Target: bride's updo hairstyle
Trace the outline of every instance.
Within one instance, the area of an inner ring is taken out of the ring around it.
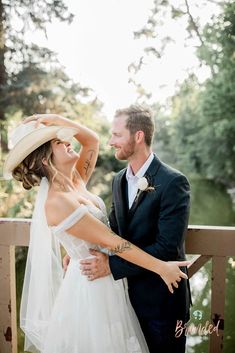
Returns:
[[[12,174],[13,178],[18,181],[22,182],[23,187],[27,190],[31,189],[32,187],[40,185],[40,181],[45,176],[48,180],[49,184],[56,183],[57,187],[61,190],[66,190],[66,186],[64,183],[66,176],[57,169],[53,162],[53,152],[50,140],[36,149],[27,156],[18,166],[13,169]],[[73,175],[73,181],[76,185],[81,178],[77,170],[74,168]]]
[[[46,177],[51,184],[53,177],[57,172],[52,160],[52,152],[51,141],[48,141],[29,154],[12,172],[13,177],[18,181],[22,182],[23,187],[28,190],[35,186],[39,185],[42,177]],[[43,161],[47,161],[44,165]]]
[[[43,177],[47,178],[49,184],[56,184],[56,187],[60,190],[68,191],[68,179],[66,183],[65,180],[69,178],[58,170],[54,158],[53,150],[51,142],[55,140],[59,140],[63,143],[70,141],[78,133],[78,129],[70,127],[53,125],[49,126],[42,124],[36,125],[34,120],[27,123],[19,124],[16,128],[12,130],[9,139],[9,146],[10,150],[3,165],[3,177],[8,180],[12,178],[12,177],[18,181],[22,182],[24,188],[28,190],[35,186],[39,186]],[[72,182],[78,184],[81,178],[74,165],[72,173],[73,178]]]

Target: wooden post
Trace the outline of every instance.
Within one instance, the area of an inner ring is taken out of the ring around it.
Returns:
[[[24,219],[12,219],[0,218],[0,353],[17,353],[17,320],[16,297],[15,259],[15,246],[28,246],[29,242],[29,232],[30,220]]]
[[[211,305],[211,319],[215,326],[218,324],[218,336],[215,331],[210,337],[209,352],[212,353],[222,353],[223,351],[224,324],[224,319],[225,297],[225,290],[226,268],[226,257],[214,256],[216,257],[212,257],[212,272]]]
[[[1,285],[0,290],[0,349],[1,353],[17,353],[17,335],[16,312],[16,297],[15,274],[15,246],[6,246],[0,245],[0,281]]]

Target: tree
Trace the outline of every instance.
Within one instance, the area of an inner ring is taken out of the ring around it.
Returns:
[[[6,112],[9,92],[11,92],[12,80],[19,71],[23,70],[31,64],[41,64],[50,53],[47,49],[25,43],[24,36],[27,31],[40,30],[46,34],[45,26],[55,18],[61,21],[65,21],[71,23],[73,16],[69,11],[63,0],[40,0],[36,1],[22,0],[16,0],[13,2],[10,0],[0,0],[0,98],[0,117],[1,139],[1,146],[3,151],[7,151],[6,126]]]
[[[213,13],[213,10],[222,11],[222,2],[219,0],[210,0],[192,1],[184,0],[180,1],[172,0],[154,0],[153,7],[150,12],[146,25],[139,30],[134,32],[134,38],[138,40],[142,37],[147,38],[149,45],[143,48],[143,53],[139,59],[129,65],[130,79],[136,86],[138,90],[140,84],[137,78],[138,74],[146,63],[149,56],[153,57],[157,60],[163,58],[169,46],[173,43],[177,41],[177,32],[183,30],[185,34],[184,46],[197,49],[198,48],[207,48],[207,43],[203,31],[203,22],[200,18],[200,11]],[[208,59],[206,64],[210,69],[212,75],[214,75],[214,68],[212,63]],[[149,92],[149,97],[152,95]]]
[[[224,5],[224,12],[222,16],[214,19],[213,25],[207,25],[204,30],[204,35],[208,44],[207,49],[200,50],[198,54],[202,60],[206,62],[209,60],[213,63],[215,75],[205,83],[205,89],[200,99],[201,114],[203,129],[200,137],[204,150],[203,166],[207,171],[207,176],[211,176],[228,184],[234,182],[235,164],[233,156],[235,151],[235,126],[234,122],[235,110],[235,6],[234,2],[230,1]]]
[[[200,112],[198,104],[198,98],[201,92],[201,88],[195,75],[192,75],[181,84],[178,91],[172,98],[171,117],[172,130],[171,133],[171,140],[172,152],[175,157],[175,165],[186,173],[197,174],[203,175],[203,172],[201,168],[201,160],[203,156],[201,152],[201,144],[199,138],[201,129],[200,122]]]
[[[169,0],[156,1],[147,24],[142,30],[136,33],[137,37],[144,35],[156,39],[156,45],[145,49],[146,55],[155,55],[157,59],[162,56],[167,45],[174,38],[162,32],[160,27],[164,25],[164,19],[169,18],[173,21],[180,21],[187,20],[188,40],[190,44],[196,43],[195,54],[198,58],[201,65],[208,66],[211,70],[211,76],[204,82],[199,85],[195,75],[190,73],[187,79],[179,86],[178,90],[172,99],[170,110],[165,116],[165,122],[168,122],[168,150],[172,152],[171,161],[184,170],[199,174],[205,177],[221,181],[226,184],[234,183],[235,164],[233,156],[235,149],[235,126],[234,121],[235,109],[235,5],[233,1],[229,0],[222,2],[212,0],[220,11],[216,16],[212,15],[208,24],[202,26],[199,19],[193,16],[193,6],[196,6],[194,2],[183,1],[176,6],[176,2]],[[141,69],[144,59],[144,55],[141,59],[141,65],[137,66],[136,73]],[[200,6],[205,6],[204,1],[200,1]],[[161,130],[165,132],[164,122]],[[160,141],[162,135],[160,131]]]

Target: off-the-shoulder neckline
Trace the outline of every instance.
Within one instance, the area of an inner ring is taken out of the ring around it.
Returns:
[[[60,227],[62,226],[64,222],[66,222],[70,219],[74,217],[78,211],[81,211],[81,209],[85,209],[87,210],[90,208],[88,207],[94,208],[99,211],[102,212],[102,210],[98,207],[93,204],[87,204],[81,203],[79,207],[78,207],[69,215],[65,218],[58,224],[53,226],[50,226],[48,227],[54,230],[58,227]]]

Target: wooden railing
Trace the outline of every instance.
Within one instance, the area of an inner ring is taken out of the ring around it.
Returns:
[[[192,277],[208,260],[212,259],[211,287],[211,325],[218,327],[218,332],[213,332],[210,336],[209,353],[227,353],[223,351],[224,322],[225,294],[226,266],[228,256],[235,256],[235,227],[189,226],[186,242],[186,253],[196,255],[189,269],[189,276]],[[0,221],[0,353],[17,353],[17,337],[16,314],[16,299],[15,276],[15,246],[28,246],[29,240],[29,232],[30,220],[20,219],[6,219],[2,218]]]

